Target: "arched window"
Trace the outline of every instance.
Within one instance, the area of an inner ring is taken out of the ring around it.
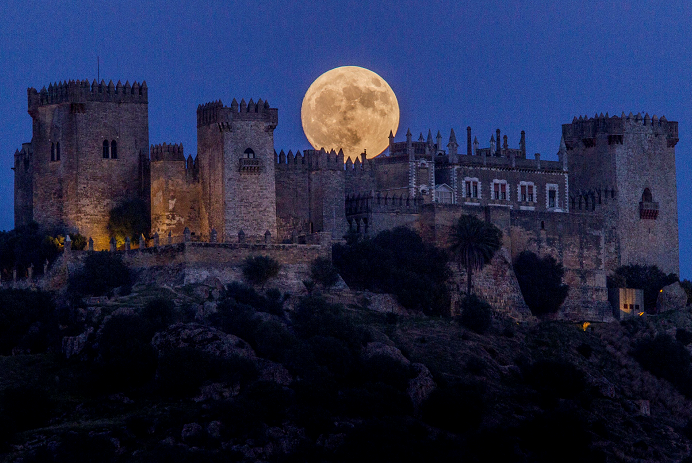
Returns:
[[[117,159],[117,143],[114,139],[111,143],[111,159]]]
[[[249,148],[244,151],[244,153],[246,158],[253,159],[255,158],[255,154],[253,150],[250,148]]]
[[[60,142],[57,142],[56,145],[56,152],[55,159],[56,161],[60,161]]]
[[[651,192],[649,188],[645,188],[642,195],[642,202],[653,202],[652,196]]]
[[[51,154],[50,159],[51,161],[55,161],[55,143],[51,143]]]
[[[108,159],[110,157],[109,154],[109,144],[107,140],[104,140],[103,143],[103,157],[104,159]]]

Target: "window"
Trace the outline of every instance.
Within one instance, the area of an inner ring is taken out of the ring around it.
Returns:
[[[55,143],[51,143],[51,154],[50,159],[51,161],[55,161]]]
[[[60,161],[60,154],[61,156],[60,149],[60,142],[57,142],[56,144],[56,148],[55,159],[56,161]]]
[[[549,209],[557,209],[559,204],[558,193],[558,184],[546,184],[546,191],[547,192],[546,199],[546,207]]]
[[[109,142],[106,140],[104,140],[103,143],[103,157],[104,159],[108,159],[110,157],[109,152]]]
[[[464,178],[464,196],[468,198],[479,198],[479,182],[477,178]]]
[[[535,187],[532,182],[520,182],[519,193],[519,198],[521,202],[534,202],[534,191]]]
[[[509,199],[507,182],[503,180],[493,180],[493,199],[500,200],[507,200]]]
[[[249,148],[244,151],[245,157],[249,159],[253,159],[255,158],[255,154],[253,150],[250,148]]]
[[[111,159],[117,159],[117,143],[114,139],[111,143]]]

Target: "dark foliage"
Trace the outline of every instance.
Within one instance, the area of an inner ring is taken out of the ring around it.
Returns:
[[[635,346],[633,354],[641,365],[655,375],[671,382],[679,391],[687,396],[692,398],[692,363],[690,354],[682,343],[665,334],[659,334],[653,339],[649,338],[642,340]]]
[[[71,249],[79,251],[84,250],[87,246],[88,242],[88,238],[78,233],[73,234],[69,234],[70,238],[72,242]]]
[[[148,235],[151,227],[149,210],[145,202],[139,199],[134,199],[125,202],[111,210],[109,214],[108,229],[111,237],[115,237],[118,247],[122,245],[128,236],[133,243],[137,243],[141,235]]]
[[[326,288],[328,288],[336,284],[339,280],[339,276],[337,268],[332,263],[330,259],[322,257],[317,257],[311,264],[310,271],[312,280]]]
[[[676,337],[675,335],[676,341],[677,341],[686,346],[692,343],[692,332],[689,331],[683,328],[678,328],[676,331]]]
[[[142,385],[153,379],[156,368],[156,356],[150,341],[154,333],[151,326],[139,315],[113,315],[103,327],[98,340],[98,364],[104,389],[121,390]]]
[[[564,301],[569,290],[568,286],[562,283],[564,272],[563,266],[556,261],[551,255],[541,258],[529,251],[523,251],[514,262],[514,270],[524,299],[534,315],[539,316],[557,312]]]
[[[485,404],[482,392],[478,386],[463,384],[453,384],[435,389],[423,405],[423,420],[430,425],[455,433],[461,433],[475,428],[479,425],[485,410]]]
[[[684,279],[685,280],[680,280],[680,284],[681,286],[685,291],[687,295],[687,305],[692,304],[692,283],[690,280]]]
[[[657,266],[645,266],[636,264],[632,265],[622,266],[616,269],[614,275],[608,277],[608,287],[624,287],[644,290],[644,307],[646,312],[655,314],[658,295],[662,288],[679,280],[675,273],[666,274],[660,270]]]
[[[149,325],[148,330],[153,333],[164,330],[170,325],[175,323],[178,316],[174,302],[168,299],[158,298],[147,303],[142,310],[141,315],[145,322]]]
[[[115,256],[108,252],[104,251],[88,255],[84,261],[84,266],[78,271],[71,275],[68,284],[68,289],[70,293],[79,296],[83,296],[89,294],[96,296],[101,296],[107,294],[117,287],[126,286],[131,284],[131,275],[129,270],[119,257]]]
[[[321,298],[315,297],[301,299],[292,318],[294,330],[299,337],[306,339],[319,335],[332,337],[344,341],[350,349],[359,350],[365,340],[364,333],[348,317],[344,315],[342,306],[335,304],[330,304]]]
[[[17,276],[21,278],[27,275],[27,270],[32,263],[34,266],[34,274],[40,274],[43,270],[43,264],[47,259],[51,264],[63,251],[62,236],[55,238],[48,235],[39,228],[38,224],[32,222],[31,224],[8,231],[0,231],[0,266],[3,281],[12,279],[13,269],[17,268]]]
[[[162,390],[168,394],[181,397],[188,397],[198,393],[199,387],[206,382],[222,382],[230,385],[239,384],[246,384],[257,378],[257,369],[252,360],[237,356],[229,358],[221,358],[200,350],[185,347],[175,349],[165,354],[158,362],[157,378]]]
[[[587,359],[591,358],[591,357],[593,353],[593,348],[589,345],[585,343],[581,343],[577,348],[577,352],[585,358]]]
[[[525,369],[524,375],[527,382],[538,391],[542,394],[549,397],[556,397],[569,399],[574,398],[585,390],[586,384],[584,373],[571,363],[565,361],[551,360],[538,360]]]
[[[404,307],[429,314],[449,314],[449,294],[446,284],[448,275],[447,256],[445,252],[423,241],[417,233],[405,227],[399,227],[394,229],[381,232],[373,239],[364,238],[360,239],[351,238],[346,245],[336,244],[333,249],[333,260],[341,275],[349,286],[356,289],[367,289],[372,291],[393,293]]]
[[[280,268],[280,264],[273,258],[266,256],[250,256],[245,261],[242,267],[243,276],[248,282],[262,286],[270,279],[278,275]]]
[[[260,295],[255,289],[239,282],[232,282],[226,286],[226,297],[235,301],[238,303],[250,306],[256,310],[261,312],[265,312],[280,316],[284,316],[283,309],[283,305],[285,301],[285,296],[282,296],[279,290],[274,288],[267,290],[264,296]]]
[[[30,387],[15,387],[13,388],[5,389],[0,396],[0,440],[10,437],[14,433],[42,426],[47,423],[53,411],[54,404],[49,395],[46,391]]]
[[[37,291],[8,289],[0,291],[0,354],[9,355],[14,347],[19,347],[24,351],[34,353],[45,352],[48,347],[55,345],[59,341],[58,324],[58,315],[53,301],[48,293]]]
[[[486,332],[490,327],[492,323],[492,309],[488,303],[480,299],[476,295],[472,294],[464,297],[461,307],[462,312],[458,319],[459,323],[463,326],[477,333],[482,334]]]

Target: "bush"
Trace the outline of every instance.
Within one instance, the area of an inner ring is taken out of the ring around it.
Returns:
[[[156,368],[156,357],[151,344],[153,333],[150,327],[141,316],[120,314],[111,317],[102,328],[98,341],[98,358],[105,389],[127,389],[140,386],[153,379]]]
[[[83,250],[87,247],[88,241],[86,237],[78,233],[74,233],[76,234],[69,234],[72,244],[70,249],[79,251]]]
[[[71,275],[68,284],[68,291],[79,296],[90,294],[97,296],[101,296],[107,294],[117,287],[131,285],[131,275],[129,270],[119,257],[117,257],[106,251],[102,251],[88,255],[85,260],[82,269]]]
[[[524,300],[534,315],[539,316],[557,312],[567,296],[569,287],[562,283],[564,272],[563,266],[551,256],[540,258],[535,254],[529,251],[523,251],[514,262],[514,269]]]
[[[525,372],[525,377],[528,383],[544,395],[550,397],[557,397],[569,399],[574,398],[582,392],[583,392],[586,386],[586,381],[584,373],[575,366],[567,361],[545,360],[539,360],[528,367]]]
[[[666,274],[660,270],[657,266],[628,265],[617,268],[614,274],[608,277],[608,287],[624,287],[644,290],[644,307],[646,312],[651,313],[655,313],[658,294],[663,287],[679,280],[675,273]]]
[[[465,297],[461,305],[462,312],[458,319],[459,323],[463,326],[477,333],[481,334],[485,333],[492,323],[492,309],[488,303],[480,299],[476,295],[472,294]]]
[[[150,213],[145,202],[139,199],[136,199],[127,201],[111,210],[109,214],[108,229],[111,237],[115,237],[118,248],[124,244],[127,237],[134,243],[138,242],[140,235],[148,235],[151,228],[150,217]]]
[[[242,267],[243,276],[249,283],[259,285],[263,288],[265,283],[270,279],[277,276],[280,269],[280,264],[273,258],[266,256],[250,256],[245,261]]]
[[[485,408],[483,396],[477,387],[461,384],[454,384],[438,388],[433,391],[423,405],[423,421],[433,426],[456,433],[462,432],[477,428],[483,416]]]
[[[48,293],[37,291],[9,289],[0,291],[0,354],[9,355],[14,347],[20,346],[24,350],[33,353],[44,352],[49,346],[58,344],[59,339],[57,314],[54,303]]]
[[[312,280],[320,284],[325,288],[328,288],[336,284],[339,280],[339,276],[338,271],[329,258],[319,257],[312,262],[310,269]]]
[[[636,360],[647,370],[659,377],[668,380],[681,392],[689,397],[692,397],[692,375],[691,366],[692,362],[690,354],[682,343],[675,340],[667,334],[659,334],[653,339],[649,338],[641,341],[636,345],[633,354]]]
[[[12,279],[13,268],[17,270],[17,275],[20,279],[25,276],[30,265],[34,264],[34,275],[42,273],[43,263],[47,260],[51,263],[62,253],[64,237],[59,236],[55,238],[48,235],[36,223],[33,222],[25,226],[18,227],[10,231],[0,231],[0,266],[3,281]]]
[[[450,299],[446,281],[448,277],[447,254],[434,246],[424,242],[416,232],[406,227],[400,227],[381,232],[372,239],[361,239],[349,234],[346,245],[337,244],[333,248],[333,262],[348,285],[355,289],[365,289],[377,292],[393,293],[401,304],[408,309],[431,314],[445,315],[449,313]]]
[[[238,303],[248,305],[258,311],[270,313],[279,316],[283,316],[283,305],[285,301],[285,297],[281,295],[280,291],[275,288],[267,290],[264,296],[257,293],[254,288],[238,282],[232,282],[226,286],[226,297],[234,300]]]

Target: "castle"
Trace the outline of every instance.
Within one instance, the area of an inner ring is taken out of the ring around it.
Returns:
[[[452,223],[463,213],[473,213],[495,223],[504,233],[504,246],[510,259],[526,249],[556,257],[565,267],[565,280],[572,287],[565,310],[607,312],[606,275],[622,264],[656,264],[664,271],[679,273],[675,157],[679,123],[647,115],[581,117],[563,125],[557,161],[542,160],[539,154],[528,158],[523,130],[517,148],[509,148],[508,137],[497,130],[483,148],[467,126],[465,150],[460,146],[453,129],[445,145],[439,132],[414,140],[409,130],[404,141],[395,141],[390,133],[389,150],[372,159],[345,160],[342,152],[311,150],[276,153],[272,134],[278,123],[278,111],[265,101],[211,102],[197,107],[197,157],[185,156],[182,144],[149,145],[148,118],[148,89],[145,82],[126,85],[84,80],[53,84],[40,90],[28,88],[28,110],[33,122],[33,138],[15,153],[15,227],[35,221],[47,229],[77,232],[93,239],[95,249],[109,248],[108,213],[114,207],[129,199],[142,199],[151,210],[152,233],[181,235],[186,227],[198,241],[236,242],[240,239],[279,242],[305,242],[312,233],[325,232],[339,240],[349,229],[370,234],[401,225],[414,227],[426,239],[444,246]]]

